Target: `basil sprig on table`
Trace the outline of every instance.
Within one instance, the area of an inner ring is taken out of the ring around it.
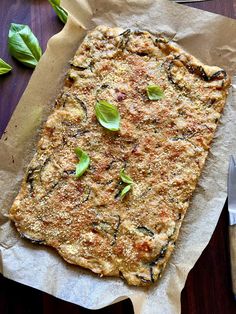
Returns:
[[[164,93],[161,87],[157,85],[149,85],[147,88],[147,93],[149,100],[159,100],[163,98],[164,97]]]
[[[116,106],[111,104],[104,100],[101,100],[97,102],[95,106],[95,110],[96,116],[99,122],[103,127],[112,131],[118,131],[120,127],[120,115],[118,110]]]
[[[79,158],[79,162],[80,163],[76,164],[76,177],[78,177],[82,176],[89,166],[90,162],[90,159],[87,153],[82,150],[82,149],[78,147],[74,149],[77,156]]]
[[[125,175],[125,169],[123,169],[125,168],[121,169],[120,173],[120,177],[123,182],[129,184],[125,186],[122,190],[120,194],[121,199],[124,198],[125,195],[129,192],[131,188],[133,183],[134,183],[130,176],[129,177],[126,173]]]
[[[49,2],[57,15],[61,21],[65,24],[67,22],[68,14],[60,5],[60,0],[49,0]]]
[[[30,26],[19,24],[11,23],[8,38],[8,45],[10,53],[12,56],[25,65],[29,67],[34,68],[37,64],[42,54],[42,51],[40,47],[39,43],[37,39],[29,27]]]
[[[7,63],[2,59],[0,57],[0,75],[7,73],[12,70],[12,66]]]

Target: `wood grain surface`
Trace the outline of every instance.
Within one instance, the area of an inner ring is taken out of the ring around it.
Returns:
[[[229,227],[229,245],[230,249],[231,267],[231,273],[232,285],[234,296],[236,296],[236,247],[235,243],[236,237],[236,225],[232,225],[230,226]]]
[[[228,239],[228,227],[227,204],[224,208],[216,229],[209,244],[188,276],[186,284],[181,296],[182,314],[236,314],[236,301],[234,301],[231,287],[229,250]],[[0,135],[2,134],[9,120],[14,109],[26,87],[32,73],[32,70],[21,65],[10,57],[7,48],[7,36],[10,23],[13,22],[29,25],[38,38],[42,48],[46,49],[47,42],[50,37],[62,29],[63,25],[58,19],[52,10],[47,0],[0,0],[0,57],[14,66],[12,73],[0,77]],[[42,313],[47,314],[56,313],[85,314],[94,312],[61,300],[55,298],[47,294],[4,278],[0,274],[0,313],[3,314],[33,314]],[[236,0],[212,0],[206,2],[191,4],[188,5],[224,15],[232,18],[236,18]],[[102,314],[114,313],[115,314],[133,314],[132,303],[128,300],[119,303],[97,311],[95,313]],[[155,305],[152,311],[154,312],[149,314],[155,314]]]

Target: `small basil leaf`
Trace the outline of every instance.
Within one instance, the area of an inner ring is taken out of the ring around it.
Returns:
[[[60,0],[49,0],[49,2],[57,15],[61,21],[65,24],[67,22],[68,14],[60,5]]]
[[[48,0],[51,5],[61,6],[60,5],[60,0]]]
[[[159,100],[163,98],[164,97],[164,93],[161,87],[157,85],[149,85],[147,88],[147,94],[149,99],[152,100]]]
[[[40,47],[37,39],[29,27],[30,26],[24,25],[11,23],[8,38],[8,45],[10,53],[12,56],[25,65],[29,67],[34,68],[37,64],[42,54],[42,51]]]
[[[130,191],[131,187],[131,185],[126,185],[128,186],[124,187],[120,194],[121,199],[123,199],[128,192]]]
[[[95,110],[96,116],[100,124],[107,129],[111,130],[112,131],[118,131],[120,126],[120,117],[119,112],[116,106],[113,105],[104,100],[101,100],[97,102],[95,106]]]
[[[8,64],[2,59],[0,57],[0,75],[7,73],[12,70],[12,67]]]
[[[133,184],[134,183],[130,177],[126,174],[125,173],[125,169],[123,168],[120,172],[120,177],[122,181],[129,184]]]
[[[88,154],[78,147],[75,150],[75,152],[78,158],[79,158],[79,162],[76,166],[76,177],[78,177],[82,176],[87,169],[90,163],[90,159],[88,155]]]

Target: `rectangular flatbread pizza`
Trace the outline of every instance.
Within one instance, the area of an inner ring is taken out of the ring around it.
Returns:
[[[73,58],[61,93],[55,102],[55,106],[43,127],[36,152],[26,171],[19,193],[10,209],[9,216],[22,236],[36,243],[54,247],[67,262],[87,268],[101,276],[114,276],[124,278],[129,285],[144,286],[154,283],[160,278],[174,248],[182,222],[203,167],[219,120],[226,101],[230,80],[225,71],[215,66],[206,66],[165,37],[144,31],[99,26],[94,30],[89,32]]]

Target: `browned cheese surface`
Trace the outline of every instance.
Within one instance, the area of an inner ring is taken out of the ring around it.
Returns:
[[[148,285],[158,280],[173,250],[181,224],[202,169],[225,102],[230,81],[225,71],[217,67],[206,66],[163,37],[146,32],[125,30],[100,26],[87,35],[73,59],[61,94],[56,101],[55,108],[45,123],[35,156],[29,165],[19,193],[10,210],[10,216],[21,234],[32,241],[54,247],[67,262],[88,268],[102,276],[121,276],[131,285]],[[118,107],[121,118],[120,130],[116,132],[108,130],[101,126],[97,120],[94,107],[98,100],[105,100]],[[78,160],[74,151],[75,147],[80,147],[90,156],[91,162],[88,170],[78,179],[75,175],[75,167]],[[119,195],[125,185],[120,178],[120,171],[123,167],[134,182],[132,188],[122,200]],[[164,98],[156,101],[149,100],[146,91],[148,85],[159,85],[164,92]]]

